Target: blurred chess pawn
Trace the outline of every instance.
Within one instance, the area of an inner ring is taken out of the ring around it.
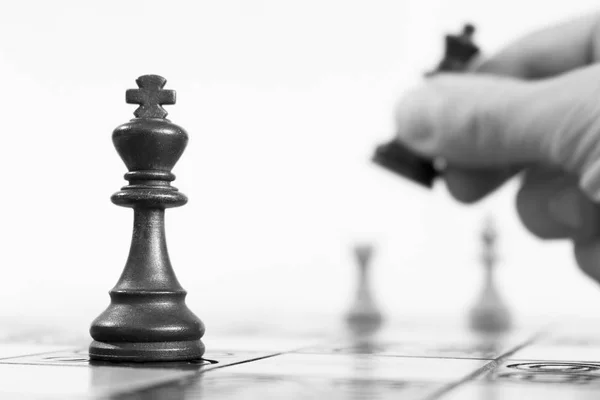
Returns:
[[[470,326],[475,332],[495,334],[503,333],[507,331],[511,328],[511,316],[509,311],[499,294],[495,284],[494,273],[497,262],[496,246],[497,236],[495,227],[491,218],[487,220],[481,235],[483,248],[482,261],[484,268],[484,287],[476,304],[470,312]]]
[[[383,321],[382,315],[373,299],[369,279],[369,273],[370,261],[372,257],[373,249],[372,245],[356,245],[354,251],[358,267],[358,275],[357,288],[354,303],[347,313],[345,318],[347,326],[352,334],[356,338],[369,338],[379,330]]]

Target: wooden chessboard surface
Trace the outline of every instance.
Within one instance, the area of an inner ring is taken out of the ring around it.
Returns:
[[[207,336],[205,359],[200,361],[150,364],[116,364],[89,361],[85,344],[77,338],[70,345],[68,335],[57,341],[55,336],[39,337],[36,341],[26,335],[5,336],[0,348],[0,399],[257,399],[274,398],[297,399],[496,399],[580,399],[596,398],[600,385],[600,324],[563,323],[542,327],[523,328],[502,336],[479,335],[459,328],[439,326],[433,321],[430,325],[404,323],[384,330],[371,340],[360,341],[341,335],[274,334],[262,335],[258,332],[245,334]]]

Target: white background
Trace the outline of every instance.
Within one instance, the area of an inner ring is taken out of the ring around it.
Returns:
[[[502,293],[520,319],[565,314],[594,317],[600,300],[600,289],[576,268],[569,243],[538,241],[521,227],[513,207],[515,181],[478,206],[462,206],[451,200],[442,184],[430,193],[380,170],[369,162],[374,145],[393,136],[392,110],[396,100],[440,60],[443,33],[456,31],[468,20],[478,25],[477,41],[490,54],[526,32],[588,12],[597,7],[594,0],[572,0],[568,2],[507,0],[301,1],[86,1],[2,2],[0,11],[1,137],[2,196],[0,314],[8,321],[69,325],[84,330],[109,302],[107,291],[116,283],[128,254],[132,211],[112,205],[108,197],[126,183],[121,176],[127,171],[112,146],[111,131],[131,118],[135,106],[124,104],[124,93],[140,74],[154,73],[167,77],[167,87],[177,90],[179,104],[168,107],[169,118],[190,132],[189,148],[175,168],[176,186],[191,199],[187,206],[167,211],[167,233],[171,259],[193,310],[216,332],[234,323],[260,325],[306,315],[328,315],[336,321],[350,304],[356,271],[349,247],[356,242],[372,242],[378,248],[373,263],[373,287],[379,304],[391,318],[450,315],[461,319],[479,293],[481,276],[478,233],[485,215],[492,214],[500,227],[502,264],[498,272]]]

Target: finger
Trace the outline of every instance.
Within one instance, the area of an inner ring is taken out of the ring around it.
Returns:
[[[537,236],[546,239],[553,239],[570,238],[578,242],[588,241],[600,234],[600,208],[589,199],[578,186],[577,178],[554,169],[542,168],[534,168],[527,171],[517,197],[517,211],[525,227]]]
[[[519,40],[490,58],[482,61],[473,69],[477,72],[489,73],[529,79],[544,78],[560,74],[573,69],[593,63],[600,58],[600,13],[595,13],[535,32]]]
[[[588,64],[598,59],[600,38],[599,24],[600,14],[593,14],[533,33],[516,42],[507,48],[487,59],[481,61],[472,68],[472,72],[510,76],[518,78],[544,78],[568,71],[577,67]],[[480,172],[475,173],[457,167],[447,171],[445,178],[449,191],[457,200],[468,203],[477,201],[496,189],[515,174],[510,172],[492,171],[488,173]],[[555,56],[560,53],[560,57]]]
[[[418,153],[430,157],[440,157],[456,167],[506,167],[510,164],[524,165],[533,161],[538,161],[539,146],[538,142],[544,140],[540,135],[547,135],[539,129],[527,133],[526,128],[532,130],[536,126],[527,127],[521,126],[520,121],[529,122],[527,113],[523,112],[523,107],[532,112],[532,104],[540,107],[539,97],[549,95],[545,93],[538,93],[540,89],[536,85],[508,78],[477,75],[444,74],[431,79],[428,83],[408,94],[399,102],[396,108],[397,139]]]
[[[558,77],[533,83],[510,78],[479,75],[446,75],[437,77],[402,100],[398,105],[396,115],[398,131],[397,139],[416,152],[430,158],[440,157],[446,160],[448,164],[456,167],[501,168],[535,164],[558,165],[581,178],[580,183],[589,195],[600,201],[600,145],[597,140],[600,124],[600,63]]]
[[[495,190],[519,172],[520,168],[510,168],[488,169],[484,170],[463,168],[459,167],[449,166],[444,170],[443,176],[450,194],[457,200],[466,204],[477,202]]]

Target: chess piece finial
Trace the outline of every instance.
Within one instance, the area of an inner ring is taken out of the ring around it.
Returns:
[[[170,172],[187,146],[188,136],[185,130],[164,118],[166,113],[159,104],[175,104],[175,92],[163,90],[166,79],[155,75],[145,75],[137,80],[140,89],[127,91],[127,101],[141,104],[136,113],[136,118],[116,128],[112,137],[115,147],[129,170],[125,177],[130,183],[110,198],[116,205],[134,208],[134,228],[129,256],[120,279],[110,292],[111,304],[92,324],[90,332],[94,340],[89,348],[90,358],[94,360],[125,361],[164,361],[197,359],[203,355],[204,347],[201,338],[204,333],[204,325],[188,308],[185,303],[186,292],[179,283],[170,262],[166,244],[164,221],[165,209],[184,205],[188,198],[169,183],[176,177]]]
[[[157,75],[143,75],[136,80],[139,89],[128,89],[126,92],[126,102],[129,104],[137,104],[140,106],[134,111],[134,115],[138,118],[165,118],[168,114],[161,105],[173,105],[176,101],[176,92],[173,90],[167,90],[163,89],[166,83],[166,79]]]
[[[467,37],[469,38],[473,36],[476,30],[474,25],[469,23],[468,23],[464,25],[463,30],[463,37]]]

